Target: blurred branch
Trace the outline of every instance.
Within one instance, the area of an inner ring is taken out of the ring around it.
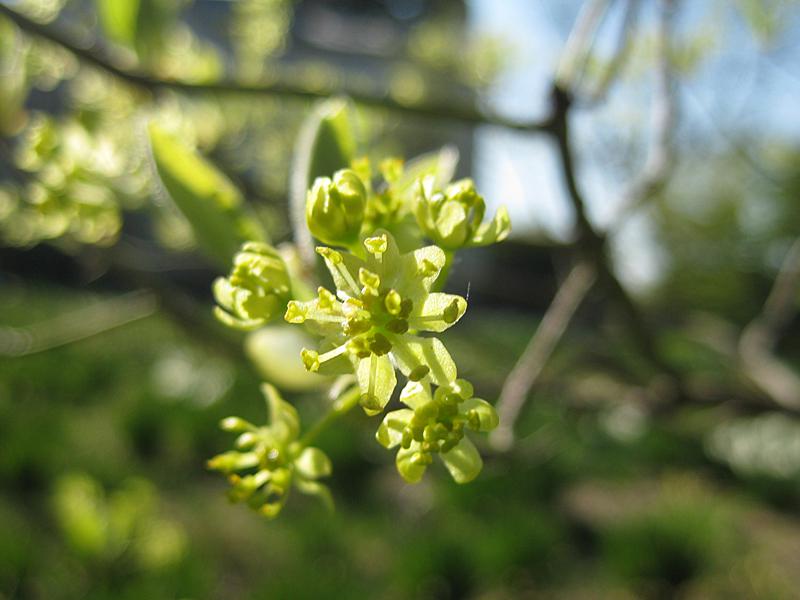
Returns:
[[[584,102],[589,105],[594,105],[604,100],[611,86],[615,80],[628,57],[631,46],[632,33],[635,27],[641,2],[637,0],[627,0],[625,12],[617,40],[617,43],[610,61],[599,80],[596,87]]]
[[[601,22],[609,6],[609,0],[587,0],[581,9],[574,25],[565,44],[563,52],[556,71],[555,80],[557,87],[574,92],[578,78],[584,71],[588,55]]]
[[[786,255],[760,315],[749,327],[758,327],[761,331],[760,336],[768,348],[773,349],[781,330],[788,322],[796,311],[796,301],[798,289],[800,285],[800,237],[792,245]]]
[[[756,174],[775,188],[780,189],[784,189],[784,184],[745,147],[734,139],[720,124],[717,119],[703,104],[689,86],[684,85],[683,88],[689,98],[700,110],[704,115],[714,131],[729,148]]]
[[[530,391],[536,382],[575,313],[596,279],[596,273],[593,267],[582,261],[574,266],[559,288],[541,323],[514,367],[506,379],[497,404],[500,424],[490,437],[490,442],[496,450],[508,450],[513,443],[513,429],[520,411]]]
[[[652,97],[652,138],[642,170],[629,184],[623,193],[620,218],[611,230],[618,230],[628,216],[663,188],[674,166],[675,160],[673,139],[678,119],[678,111],[674,86],[674,74],[671,59],[671,44],[674,13],[674,0],[662,0],[656,43],[656,64],[654,86]]]
[[[592,287],[596,277],[610,293],[616,304],[625,313],[625,322],[647,360],[660,371],[670,376],[680,398],[686,398],[688,394],[678,372],[660,355],[655,338],[639,309],[615,274],[606,251],[606,239],[594,227],[588,217],[585,200],[577,184],[569,125],[573,97],[563,86],[564,82],[573,79],[577,54],[588,51],[589,40],[607,6],[606,2],[587,2],[579,17],[565,51],[569,57],[554,84],[552,91],[552,111],[553,135],[556,141],[565,184],[575,216],[576,246],[581,259],[559,289],[541,324],[503,386],[498,406],[502,423],[491,440],[497,449],[507,449],[513,443],[513,426],[525,401],[555,346],[566,329],[579,304]],[[670,45],[673,10],[673,0],[663,0],[659,24],[658,60],[653,109],[654,133],[648,157],[641,173],[624,191],[625,204],[634,208],[657,191],[666,179],[673,163],[671,137],[676,119],[670,60]],[[636,2],[628,4],[627,22]]]
[[[11,357],[27,356],[86,339],[152,315],[156,311],[157,303],[153,293],[145,291],[135,291],[110,299],[88,305],[51,319],[24,327],[11,327],[7,326],[0,328],[0,356]]]
[[[326,98],[334,94],[346,95],[361,105],[384,109],[417,117],[460,122],[477,125],[490,125],[526,132],[548,132],[552,126],[549,119],[541,121],[523,122],[511,120],[481,112],[470,106],[455,106],[449,103],[405,104],[385,95],[366,94],[355,89],[313,90],[291,82],[277,81],[255,85],[250,85],[227,81],[199,83],[157,78],[149,74],[121,67],[98,46],[82,47],[61,32],[55,27],[38,23],[0,3],[0,13],[13,21],[23,30],[57,44],[84,62],[98,68],[135,87],[154,93],[169,89],[189,94],[206,94],[211,93],[234,94],[270,95],[312,100]]]
[[[653,335],[635,303],[616,276],[607,256],[605,238],[598,233],[588,219],[585,200],[577,186],[572,149],[570,141],[568,118],[571,102],[568,95],[557,87],[554,89],[556,136],[558,151],[568,195],[575,213],[577,236],[575,245],[580,255],[596,268],[599,281],[611,294],[616,304],[625,313],[625,321],[646,359],[657,368],[673,378],[677,386],[681,387],[678,375],[660,355]]]
[[[739,354],[747,375],[780,406],[793,410],[800,410],[800,377],[794,370],[779,359],[773,351],[781,330],[788,322],[796,310],[796,299],[800,281],[800,237],[791,247],[786,256],[769,295],[760,314],[744,328],[739,341]]]

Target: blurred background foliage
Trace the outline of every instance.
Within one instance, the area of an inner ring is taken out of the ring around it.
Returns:
[[[746,331],[754,332],[777,279],[796,273],[800,259],[786,267],[800,229],[800,131],[796,113],[798,4],[790,0],[678,3],[677,48],[671,53],[682,116],[675,140],[676,165],[628,227],[609,234],[610,254],[653,329],[657,345],[692,396],[675,402],[667,377],[647,361],[602,288],[588,296],[529,395],[516,423],[516,442],[509,452],[487,447],[485,472],[470,486],[455,486],[440,468],[416,487],[403,484],[360,416],[353,413],[318,441],[334,462],[335,515],[300,497],[274,522],[226,502],[223,482],[204,471],[204,461],[226,447],[216,422],[231,413],[262,423],[258,384],[267,375],[283,385],[306,423],[323,411],[317,394],[294,382],[274,343],[294,357],[297,340],[269,330],[243,340],[212,321],[210,283],[222,268],[197,249],[197,232],[158,182],[148,147],[147,124],[157,122],[165,136],[199,152],[274,244],[292,238],[287,196],[295,141],[314,97],[348,92],[378,100],[357,105],[356,125],[367,156],[415,155],[451,144],[460,150],[459,176],[475,172],[489,202],[510,204],[514,239],[491,250],[470,250],[453,269],[452,288],[470,296],[468,318],[444,337],[462,371],[490,401],[496,398],[565,275],[574,238],[545,217],[555,201],[567,207],[557,166],[547,173],[532,132],[510,133],[412,113],[438,106],[534,119],[515,107],[543,102],[511,75],[535,64],[551,78],[577,13],[592,2],[507,3],[446,1],[184,0],[5,0],[0,18],[0,598],[664,598],[800,598],[800,396],[792,396],[800,362],[798,291],[792,286],[766,347],[781,362],[777,375],[749,355]],[[576,105],[577,152],[591,219],[614,227],[620,184],[636,174],[650,129],[648,87],[657,57],[653,2],[605,2],[629,36],[628,59],[617,71],[606,31],[586,58],[582,83],[601,82],[614,70],[607,97]],[[518,27],[544,50],[531,58],[513,34],[482,26],[513,5]],[[14,23],[8,9],[75,44],[73,49]],[[731,99],[741,64],[751,65],[749,91]],[[622,21],[625,6],[638,6],[639,18]],[[87,53],[123,70],[101,69]]]

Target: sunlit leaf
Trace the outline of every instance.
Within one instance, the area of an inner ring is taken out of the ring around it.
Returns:
[[[262,228],[243,205],[241,195],[228,179],[193,149],[188,147],[154,123],[150,123],[149,130],[152,158],[161,181],[175,204],[191,224],[196,238],[202,249],[211,257],[225,265],[229,264],[232,257],[243,242],[253,240],[266,241],[266,236]]]

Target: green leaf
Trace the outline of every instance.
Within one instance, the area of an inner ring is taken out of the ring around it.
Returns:
[[[101,24],[106,35],[113,41],[132,48],[135,42],[137,33],[137,23],[139,16],[140,4],[139,0],[96,0],[95,2]]]
[[[191,224],[198,243],[209,256],[227,266],[242,243],[251,240],[266,241],[265,232],[243,205],[241,195],[229,180],[195,151],[183,144],[180,140],[166,132],[155,123],[149,125],[149,134],[153,160],[160,179],[175,205]]]
[[[355,155],[356,145],[351,126],[351,102],[342,98],[335,98],[320,102],[302,125],[293,158],[289,186],[289,193],[295,239],[308,253],[313,247],[310,233],[306,225],[305,207],[307,191],[317,177],[331,176],[338,170],[349,167]],[[307,262],[313,262],[314,256],[303,256]]]
[[[472,442],[465,435],[456,447],[445,453],[441,454],[441,458],[454,480],[458,483],[463,484],[473,480],[480,472],[483,466],[483,462],[477,450]]]
[[[331,461],[323,451],[315,447],[306,447],[295,460],[294,464],[298,474],[303,478],[312,480],[330,475],[332,471]]]

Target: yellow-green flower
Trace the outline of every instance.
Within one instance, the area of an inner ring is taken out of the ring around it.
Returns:
[[[386,405],[396,385],[395,366],[410,379],[417,380],[427,377],[436,385],[445,385],[456,379],[456,366],[441,341],[433,337],[420,337],[414,334],[419,331],[442,332],[462,318],[467,306],[465,299],[456,295],[429,292],[445,263],[445,253],[437,246],[428,246],[406,254],[400,254],[395,240],[387,231],[380,231],[365,240],[366,259],[324,247],[318,248],[334,280],[336,293],[320,286],[317,298],[306,302],[290,301],[284,318],[291,323],[307,323],[311,331],[323,337],[319,351],[307,349],[303,350],[303,361],[308,370],[325,374],[355,373],[361,392],[361,405],[368,414],[377,414]]]
[[[435,189],[435,177],[427,176],[418,180],[416,185],[415,214],[419,226],[426,235],[438,245],[451,251],[464,247],[483,246],[502,241],[510,233],[510,220],[505,207],[501,206],[492,220],[484,222],[486,208],[484,198],[477,193],[472,179],[463,179],[450,184],[442,191]]]
[[[268,406],[269,424],[260,428],[238,417],[229,417],[220,422],[223,430],[240,433],[235,443],[237,449],[216,456],[208,461],[209,468],[226,473],[232,486],[228,496],[235,502],[247,502],[250,506],[269,518],[276,517],[284,505],[293,486],[303,493],[318,496],[330,505],[330,493],[326,486],[318,482],[318,478],[331,475],[331,462],[323,451],[314,447],[303,447],[297,440],[300,430],[299,417],[294,407],[283,400],[275,388],[268,384],[263,384],[262,389]]]
[[[397,410],[387,414],[376,433],[376,439],[386,448],[399,447],[396,459],[397,470],[407,482],[418,482],[435,455],[439,456],[456,482],[465,483],[475,478],[482,468],[482,460],[474,445],[465,434],[466,430],[486,433],[498,425],[498,417],[493,407],[484,400],[472,397],[473,387],[467,380],[459,379],[445,385],[439,386],[433,394],[427,380],[409,382],[401,392],[400,399],[408,408]]]
[[[285,264],[277,250],[267,244],[256,242],[248,242],[243,245],[241,251],[235,255],[231,274],[226,278],[218,278],[213,285],[213,292],[219,306],[215,307],[215,314],[219,320],[229,326],[241,329],[254,329],[277,317],[284,311],[291,294],[291,283]]]

